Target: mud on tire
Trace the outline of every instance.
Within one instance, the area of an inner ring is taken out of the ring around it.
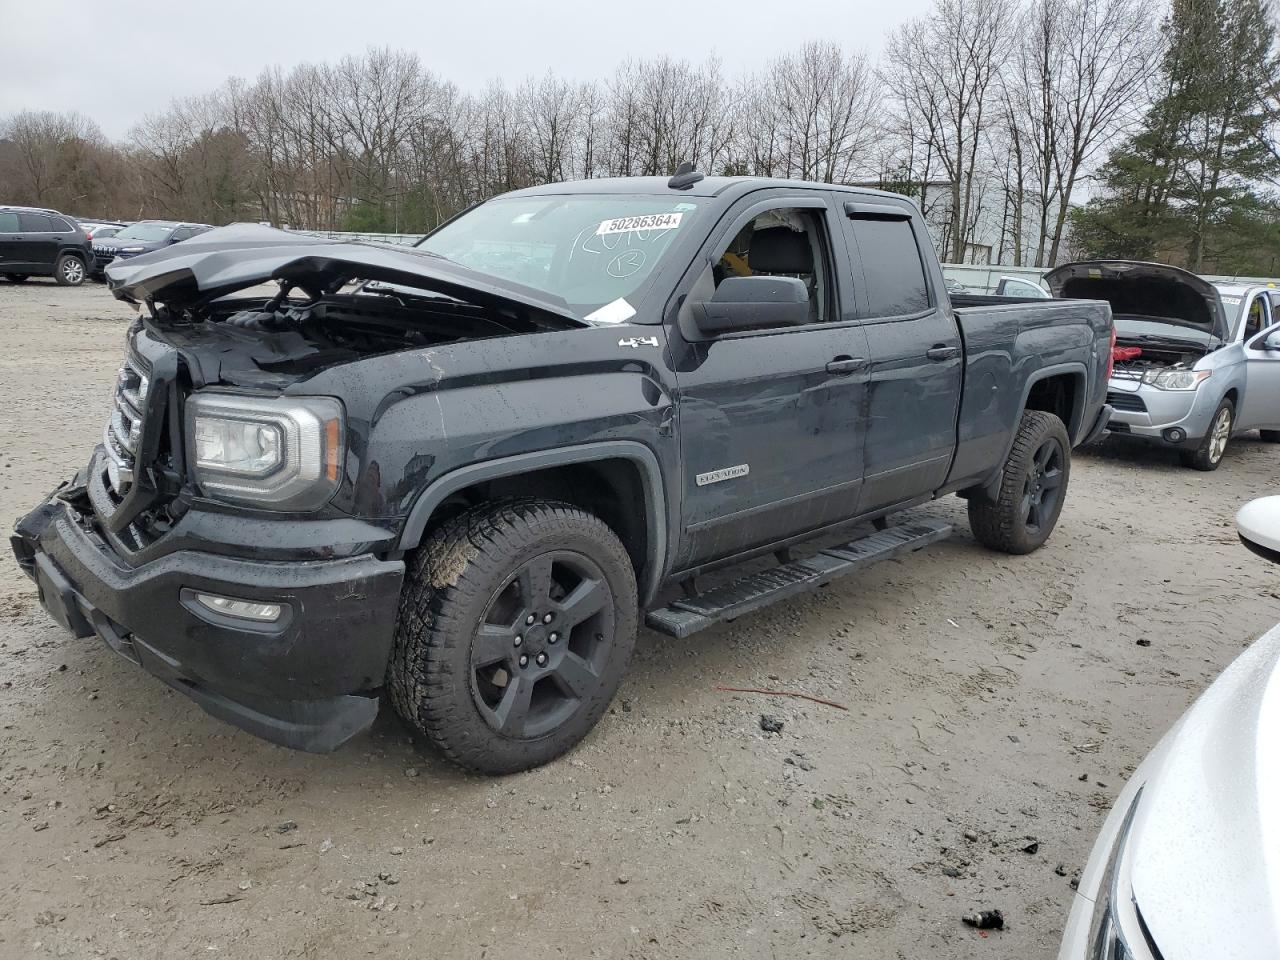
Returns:
[[[401,598],[388,684],[392,704],[406,722],[462,767],[489,774],[507,774],[542,765],[574,747],[600,719],[619,686],[634,647],[638,619],[635,574],[626,549],[604,521],[568,503],[532,499],[485,505],[461,513],[433,533],[412,558]]]
[[[1065,426],[1056,415],[1029,409],[1023,413],[1012,447],[1004,466],[998,496],[993,500],[977,492],[968,500],[968,513],[971,529],[976,539],[988,548],[1012,554],[1027,554],[1040,547],[1052,532],[1064,504],[1070,473],[1071,445]]]

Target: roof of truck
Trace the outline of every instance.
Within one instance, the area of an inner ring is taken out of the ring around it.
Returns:
[[[622,177],[600,178],[553,183],[513,191],[502,195],[508,197],[566,194],[650,194],[672,196],[714,197],[727,193],[739,193],[768,188],[788,188],[825,189],[854,192],[897,199],[909,199],[899,195],[871,188],[842,184],[831,184],[767,177],[746,177],[707,176],[685,188],[671,188],[668,177]]]

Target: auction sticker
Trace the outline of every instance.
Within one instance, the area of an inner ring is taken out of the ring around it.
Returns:
[[[660,230],[679,228],[683,215],[680,211],[650,215],[644,215],[612,219],[603,221],[599,226],[596,232],[597,236],[655,229]]]
[[[587,315],[584,319],[590,323],[603,324],[619,324],[631,319],[636,313],[635,308],[624,298],[618,298]]]

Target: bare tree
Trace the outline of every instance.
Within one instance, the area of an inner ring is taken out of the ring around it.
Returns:
[[[752,173],[830,182],[844,182],[854,178],[865,179],[871,167],[870,150],[878,132],[880,102],[866,58],[861,54],[848,54],[832,42],[811,42],[796,52],[773,60],[764,73],[753,77],[746,83],[741,134],[746,142],[743,154]]]
[[[1057,262],[1072,196],[1083,174],[1099,152],[1142,114],[1146,86],[1159,57],[1148,7],[1140,0],[1032,0],[1019,19],[1020,42],[1012,55],[1004,84],[1006,113],[1026,153],[1038,222],[1034,263],[1038,266]]]
[[[938,0],[931,14],[900,26],[889,38],[883,75],[892,92],[900,127],[906,122],[935,150],[950,185],[950,208],[948,212],[949,259],[963,261],[975,216],[975,182],[999,75],[1011,46],[1014,0]]]
[[[22,111],[0,125],[0,140],[6,141],[5,179],[10,185],[6,193],[34,204],[77,208],[86,201],[93,200],[92,169],[110,147],[95,123],[79,114],[42,111]]]

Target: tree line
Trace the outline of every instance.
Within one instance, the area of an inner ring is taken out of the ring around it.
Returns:
[[[582,83],[554,74],[468,92],[431,71],[414,52],[378,48],[339,61],[266,69],[254,81],[232,79],[208,95],[176,100],[164,111],[144,117],[121,142],[110,142],[90,118],[28,110],[0,120],[0,201],[48,206],[82,215],[171,218],[213,223],[258,219],[305,229],[423,232],[490,195],[543,182],[605,176],[668,175],[685,159],[714,174],[773,176],[884,187],[908,194],[924,209],[943,258],[1045,266],[1082,253],[1159,258],[1229,272],[1268,267],[1277,236],[1274,188],[1280,172],[1280,86],[1269,0],[1175,0],[1163,10],[1141,0],[936,0],[930,11],[891,32],[878,63],[833,41],[815,41],[734,77],[714,59],[695,64],[666,57],[627,60],[611,76]]]

